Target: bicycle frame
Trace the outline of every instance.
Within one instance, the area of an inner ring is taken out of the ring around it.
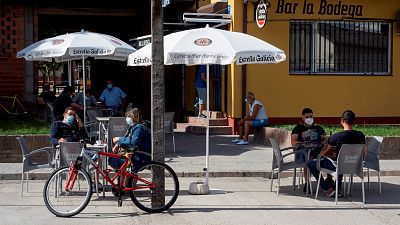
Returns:
[[[12,115],[16,115],[23,114],[27,113],[26,110],[19,100],[18,101],[17,96],[12,96],[14,97],[8,96],[0,96],[0,98],[7,99],[12,99],[12,104],[10,110],[8,110],[5,106],[0,103],[0,106],[8,113],[6,114]],[[24,112],[19,113],[17,112],[13,113],[12,110],[18,103],[19,105],[23,111]]]
[[[142,178],[131,172],[127,172],[127,168],[133,164],[130,158],[133,153],[129,153],[122,156],[118,154],[85,149],[83,146],[80,157],[81,156],[101,174],[109,184],[111,184],[114,189],[124,191],[132,191],[140,189],[153,188],[157,185],[153,183]],[[105,156],[113,158],[124,158],[125,161],[119,170],[114,175],[111,179],[108,174],[113,170],[107,169],[103,170],[96,164],[89,155],[89,153],[97,154],[100,156]],[[66,190],[71,190],[73,187],[78,173],[75,169],[76,163],[72,162],[70,168],[70,174],[67,181],[66,186],[65,185]],[[123,187],[125,180],[129,176],[136,180],[143,182],[143,183],[147,185],[143,185],[132,187]],[[113,182],[120,176],[119,187]]]

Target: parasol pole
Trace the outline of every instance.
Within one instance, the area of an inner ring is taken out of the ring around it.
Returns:
[[[86,56],[82,55],[82,64],[83,80],[83,108],[84,106],[83,115],[83,123],[86,124],[86,103],[85,99],[86,85],[85,68],[85,57]]]

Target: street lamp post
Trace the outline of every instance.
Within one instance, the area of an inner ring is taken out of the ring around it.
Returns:
[[[165,159],[165,144],[164,123],[165,101],[164,71],[163,30],[163,15],[162,0],[151,0],[151,21],[152,43],[152,54],[151,77],[151,123],[152,145],[152,159],[157,162],[164,163]],[[155,170],[153,173],[153,182],[159,185],[153,190],[153,192],[151,200],[153,205],[165,205],[165,187],[164,170]]]

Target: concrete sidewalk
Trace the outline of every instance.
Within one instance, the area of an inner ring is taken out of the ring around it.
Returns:
[[[210,175],[216,177],[265,177],[270,174],[272,159],[272,148],[262,145],[251,144],[246,146],[239,146],[230,142],[237,137],[231,136],[218,135],[210,137]],[[176,171],[179,176],[202,176],[205,165],[205,135],[196,135],[184,133],[175,133],[176,149],[176,153],[173,153],[172,140],[171,134],[166,136],[166,162]],[[20,179],[21,175],[21,163],[0,163],[0,179]],[[400,160],[381,160],[382,176],[400,176]],[[52,170],[39,170],[30,175],[36,179],[45,179]],[[254,139],[250,136],[250,142]]]
[[[382,184],[383,193],[379,195],[377,185],[373,183],[370,191],[366,190],[366,204],[361,204],[360,180],[356,178],[351,198],[340,198],[338,205],[334,205],[334,199],[322,196],[317,201],[312,197],[305,197],[301,190],[293,190],[290,178],[282,179],[281,193],[279,197],[273,192],[269,192],[269,180],[264,178],[246,177],[210,178],[210,188],[220,189],[224,191],[213,191],[208,195],[196,196],[188,194],[186,190],[194,178],[180,178],[181,191],[177,201],[169,211],[159,214],[146,214],[133,205],[129,198],[125,199],[121,208],[117,207],[117,201],[109,192],[105,198],[93,195],[91,201],[86,209],[75,217],[69,218],[59,218],[50,213],[44,205],[42,195],[43,181],[30,181],[30,193],[24,193],[25,197],[20,197],[20,185],[18,181],[0,181],[0,223],[5,225],[20,224],[94,224],[98,225],[107,224],[138,224],[142,225],[151,224],[203,225],[212,224],[218,225],[231,224],[289,224],[293,225],[300,224],[322,224],[326,225],[349,224],[357,225],[382,224],[399,224],[400,214],[400,197],[398,193],[400,182],[400,177],[382,177]]]

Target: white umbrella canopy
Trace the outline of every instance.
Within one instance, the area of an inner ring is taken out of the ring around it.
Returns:
[[[250,64],[262,64],[277,63],[287,60],[284,51],[262,40],[250,35],[236,32],[232,32],[213,28],[208,27],[182,31],[174,33],[164,36],[164,61],[165,65],[179,64],[192,65],[207,65],[207,111],[209,111],[209,64],[227,65],[235,62],[239,65]],[[152,48],[151,43],[129,55],[128,62],[128,66],[148,66],[152,64]],[[209,180],[209,113],[207,115],[206,144],[206,183],[208,186]]]
[[[164,38],[164,59],[166,65],[177,64],[195,65],[210,64],[228,65],[235,62],[239,65],[248,64],[254,64],[277,63],[285,61],[286,57],[284,51],[262,40],[247,34],[233,32],[207,27],[196,29],[188,30],[167,35]],[[128,58],[128,65],[133,66],[147,66],[151,65],[151,43],[132,54]]]
[[[29,61],[52,61],[53,59],[57,62],[69,61],[71,60],[82,59],[82,56],[89,57],[93,57],[97,59],[104,59],[119,60],[123,61],[127,59],[128,55],[134,52],[135,49],[123,41],[119,39],[109,35],[91,32],[87,32],[82,30],[83,31],[61,35],[39,41],[23,49],[17,53],[17,58],[24,58]]]
[[[104,59],[124,61],[127,59],[128,55],[136,51],[133,47],[121,40],[112,36],[99,33],[89,32],[83,31],[61,35],[39,41],[23,49],[17,53],[17,58],[24,58],[28,61],[50,61],[54,60],[57,62],[61,62],[82,59],[83,67],[85,68],[85,60],[84,59],[88,57],[93,57],[96,59]],[[86,87],[85,69],[83,68],[83,92],[85,93]],[[84,122],[86,122],[86,102],[84,99]]]

